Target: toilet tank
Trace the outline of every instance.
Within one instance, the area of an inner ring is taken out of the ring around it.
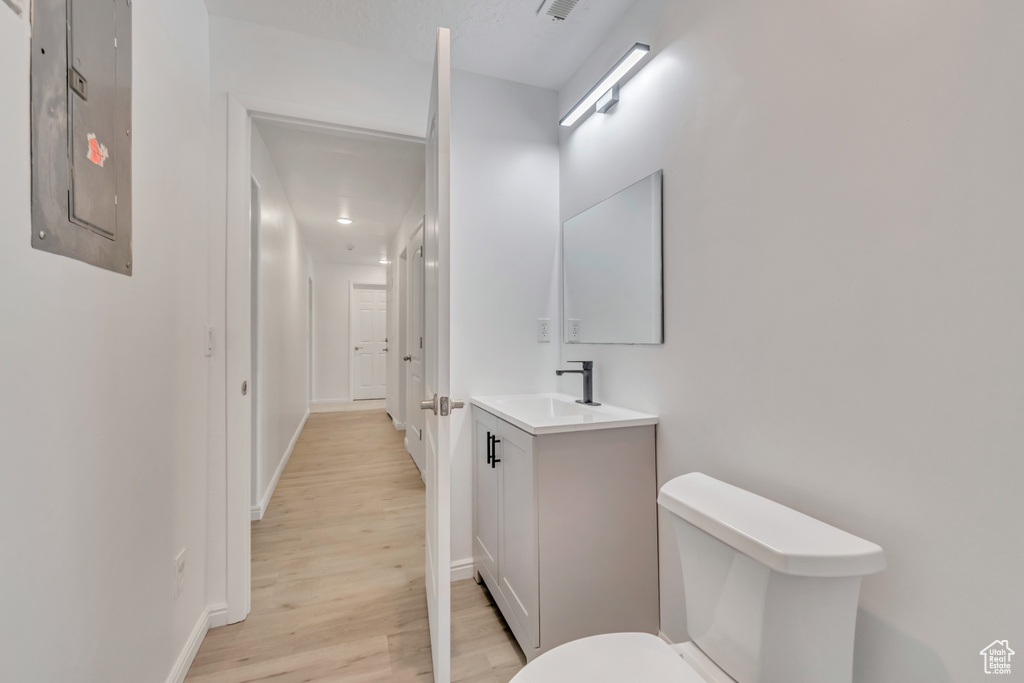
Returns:
[[[672,515],[682,563],[688,629],[692,642],[722,670],[739,683],[851,683],[854,633],[861,577],[885,569],[884,553],[879,546],[779,504],[700,473],[692,473],[671,480],[662,487],[657,502]]]

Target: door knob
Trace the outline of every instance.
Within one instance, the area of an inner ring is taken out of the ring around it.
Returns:
[[[364,347],[359,346],[355,346],[354,349],[355,350],[357,351],[362,349]]]
[[[437,414],[437,397],[436,393],[431,400],[425,401],[421,401],[421,406],[420,406],[422,410],[429,410]]]
[[[402,358],[403,361],[411,361],[411,356],[407,355]]]
[[[388,348],[386,347],[384,347],[383,350],[384,352],[388,352]]]

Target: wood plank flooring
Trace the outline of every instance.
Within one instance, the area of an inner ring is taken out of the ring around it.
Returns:
[[[204,683],[331,681],[433,681],[424,580],[424,486],[398,432],[384,411],[314,414],[309,417],[263,519],[252,526],[252,610],[245,622],[209,630],[185,681]],[[469,579],[452,585],[452,681],[507,683],[526,660],[485,589]]]

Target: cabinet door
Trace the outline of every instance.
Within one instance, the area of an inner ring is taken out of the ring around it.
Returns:
[[[492,590],[496,589],[498,573],[498,551],[499,471],[496,466],[489,465],[489,437],[497,437],[498,421],[496,416],[474,407],[474,479],[475,483],[474,554],[475,569],[482,575]]]
[[[534,475],[534,437],[504,422],[499,422],[499,440],[496,451],[499,459],[500,481],[500,516],[499,579],[500,589],[514,617],[534,647],[539,647],[539,569],[537,543],[536,493]]]

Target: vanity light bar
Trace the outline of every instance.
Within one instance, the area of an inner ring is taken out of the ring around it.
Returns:
[[[611,69],[559,122],[561,126],[569,127],[573,125],[629,72],[650,50],[650,46],[637,42]]]

